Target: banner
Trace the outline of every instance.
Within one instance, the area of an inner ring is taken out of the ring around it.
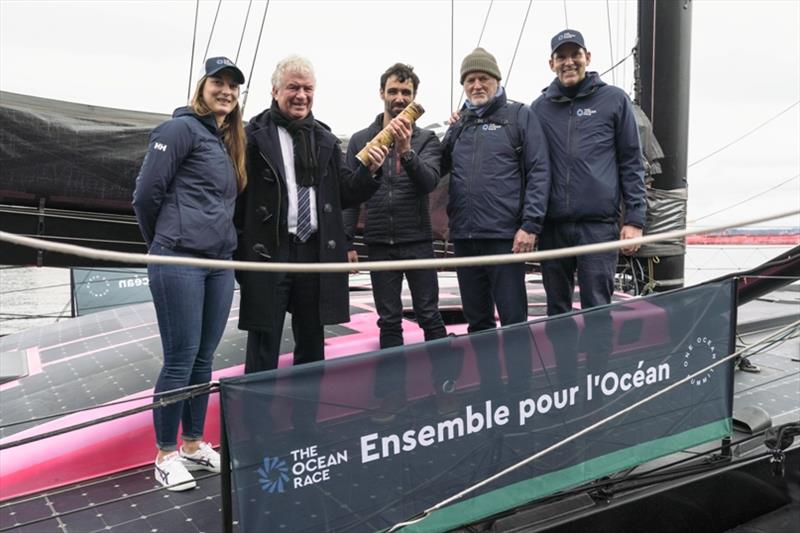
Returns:
[[[221,380],[221,398],[232,466],[234,495],[243,531],[378,531],[411,518],[431,506],[511,466],[728,355],[734,350],[735,304],[733,280],[656,295],[550,319],[345,358]],[[732,364],[717,367],[449,505],[403,531],[443,531],[481,519],[559,491],[725,435],[731,432]]]
[[[111,308],[151,301],[152,297],[149,288],[149,280],[146,268],[71,268],[71,274],[74,310],[77,317]]]

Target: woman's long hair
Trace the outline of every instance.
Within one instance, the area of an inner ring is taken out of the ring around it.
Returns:
[[[223,141],[232,160],[237,176],[237,185],[240,192],[245,188],[247,181],[245,158],[246,148],[246,138],[243,126],[242,112],[238,96],[235,108],[226,116],[220,129]],[[193,96],[190,102],[190,106],[197,115],[202,116],[211,114],[211,110],[202,97],[204,86],[208,76],[203,76],[198,82]]]

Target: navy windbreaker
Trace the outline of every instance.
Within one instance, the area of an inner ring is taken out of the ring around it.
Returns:
[[[172,119],[156,127],[150,135],[148,150],[137,178],[133,199],[133,205],[139,226],[148,248],[155,242],[169,248],[213,258],[230,258],[237,245],[237,235],[232,221],[238,189],[236,171],[218,132],[214,115],[198,116],[188,107],[176,109]]]
[[[596,72],[588,72],[575,98],[571,100],[562,94],[556,78],[531,105],[538,118],[549,143],[552,184],[547,215],[549,221],[619,222],[621,206],[624,205],[624,224],[644,228],[646,213],[646,198],[641,150],[633,107],[628,96],[621,89],[605,84]]]
[[[511,105],[503,92],[490,102],[485,113],[480,117],[462,108],[461,120],[450,127],[443,140],[443,174],[450,170],[448,213],[451,239],[513,239],[518,228],[539,235],[546,212],[550,187],[550,174],[547,143],[537,118],[528,105]],[[463,128],[454,143],[452,138],[464,122]],[[517,117],[508,116],[516,110]]]

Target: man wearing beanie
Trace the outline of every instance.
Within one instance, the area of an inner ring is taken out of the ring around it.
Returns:
[[[646,205],[643,166],[637,128],[630,99],[621,89],[605,84],[596,72],[586,72],[592,58],[579,31],[566,29],[552,37],[549,67],[557,76],[532,105],[548,140],[552,173],[552,186],[547,215],[540,241],[540,249],[551,249],[640,237],[644,226]],[[542,261],[542,272],[547,298],[547,312],[549,316],[571,311],[576,272],[580,291],[581,308],[586,309],[610,303],[617,262],[617,251]],[[610,315],[599,312],[586,315],[587,340],[592,337],[589,365],[603,368],[605,356],[610,350]],[[628,255],[635,253],[639,246],[629,246],[621,250]],[[567,335],[573,344],[578,335]],[[592,350],[599,355],[593,359]]]
[[[547,144],[537,118],[528,106],[507,99],[504,89],[500,84],[501,74],[494,56],[482,48],[477,48],[464,58],[461,67],[461,80],[467,100],[459,112],[460,119],[450,126],[444,138],[443,173],[450,171],[448,212],[450,239],[454,244],[455,255],[460,257],[532,252],[542,229],[550,190],[550,176]],[[457,274],[464,313],[470,333],[495,328],[495,305],[502,325],[527,322],[527,296],[524,279],[525,265],[521,262],[511,264],[457,268]]]

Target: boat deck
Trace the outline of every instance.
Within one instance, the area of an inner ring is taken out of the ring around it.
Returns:
[[[213,532],[222,531],[221,512],[220,477],[212,474],[197,475],[198,488],[184,492],[170,492],[156,486],[152,474],[152,467],[148,466],[0,504],[0,531],[39,533],[47,531],[62,532]],[[758,373],[736,370],[735,375],[734,414],[758,412],[755,407],[768,412],[774,425],[797,420],[800,414],[800,352],[798,339],[792,338],[786,342],[769,344],[749,359],[761,369]],[[794,286],[745,305],[739,309],[739,343],[752,344],[768,334],[763,328],[797,320],[800,294]],[[760,438],[736,448],[736,441],[749,435],[738,427],[733,437],[734,455],[752,453],[757,450]],[[681,454],[658,460],[662,464],[680,459]],[[504,527],[498,522],[492,528],[497,531],[512,530],[511,525]],[[686,457],[705,451],[697,449],[684,452]],[[798,502],[795,502],[794,518],[800,519]],[[539,512],[538,516],[544,525],[548,517]],[[649,464],[638,467],[644,471],[654,466]],[[234,520],[234,531],[240,530]],[[643,490],[658,491],[655,487]]]

